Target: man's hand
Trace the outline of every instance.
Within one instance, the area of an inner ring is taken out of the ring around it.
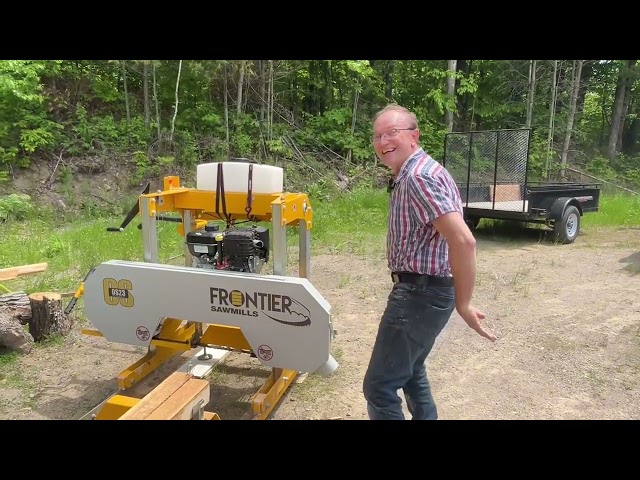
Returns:
[[[469,306],[465,308],[458,308],[457,310],[460,315],[465,321],[468,325],[480,335],[492,341],[495,341],[497,337],[491,331],[487,329],[481,324],[481,320],[485,320],[485,314],[473,306]]]

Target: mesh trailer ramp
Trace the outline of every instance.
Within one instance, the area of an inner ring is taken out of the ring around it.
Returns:
[[[548,183],[530,180],[529,160],[532,129],[501,129],[495,130],[460,132],[452,132],[445,135],[443,166],[450,172],[457,184],[462,198],[465,220],[473,231],[482,218],[506,220],[544,224],[552,228],[556,242],[568,244],[574,242],[580,231],[581,218],[585,213],[599,211],[600,185],[596,183],[589,184],[566,182]]]

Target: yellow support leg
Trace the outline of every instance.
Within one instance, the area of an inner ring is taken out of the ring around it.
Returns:
[[[117,394],[107,400],[104,405],[96,415],[95,420],[117,420],[140,401],[140,399]]]
[[[275,407],[293,381],[296,377],[298,372],[294,370],[274,368],[266,381],[257,393],[252,397],[252,407],[254,415],[253,420],[262,420],[266,419]]]
[[[117,380],[119,389],[124,390],[128,389],[135,383],[137,383],[163,364],[169,360],[181,354],[184,350],[180,348],[160,346],[156,346],[152,345],[145,356],[121,372],[118,376]]]

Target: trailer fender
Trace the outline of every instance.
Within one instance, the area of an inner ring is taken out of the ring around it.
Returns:
[[[575,206],[578,210],[581,216],[583,216],[583,211],[580,202],[576,198],[572,197],[561,197],[556,199],[552,205],[549,212],[549,218],[557,221],[562,220],[564,214],[566,209],[570,205]]]

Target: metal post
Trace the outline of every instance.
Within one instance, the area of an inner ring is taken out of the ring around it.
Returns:
[[[525,169],[525,174],[523,190],[523,211],[530,211],[531,204],[527,207],[527,201],[529,193],[528,188],[529,163],[531,146],[532,130],[533,129],[529,129],[527,137],[527,153]]]
[[[469,136],[469,153],[468,157],[467,176],[467,180],[466,185],[467,189],[466,194],[466,206],[468,207],[470,192],[470,181],[471,165],[473,141],[473,134],[472,132]]]
[[[496,150],[494,168],[494,182],[492,205],[492,209],[496,210],[495,209],[495,205],[497,186],[497,181],[498,161],[499,149],[500,133],[496,131]]]
[[[191,225],[192,221],[191,216],[191,210],[183,210],[183,218],[184,240],[184,258],[185,266],[189,267],[193,267],[193,258],[189,250],[187,243],[187,235],[191,230]]]
[[[283,225],[283,219],[282,204],[276,203],[272,203],[272,217],[273,239],[273,275],[286,275],[287,251],[286,225]]]
[[[147,262],[158,263],[157,225],[155,203],[155,199],[143,196],[139,198],[140,206],[140,211],[142,231],[142,236],[144,252],[144,261]]]
[[[306,219],[299,219],[299,277],[310,279],[310,232],[307,228]]]

